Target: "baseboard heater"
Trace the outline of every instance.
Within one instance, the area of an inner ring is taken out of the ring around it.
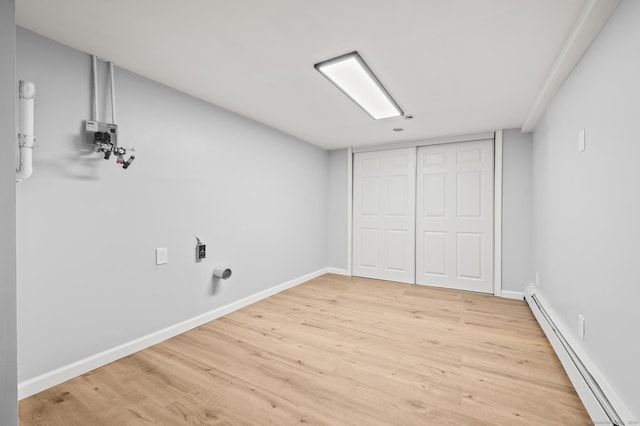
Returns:
[[[595,424],[605,422],[617,426],[626,426],[620,416],[607,397],[601,387],[577,354],[547,311],[533,287],[529,286],[525,294],[525,298],[556,352],[584,405]],[[602,415],[606,415],[606,420]],[[571,367],[572,363],[575,369]]]

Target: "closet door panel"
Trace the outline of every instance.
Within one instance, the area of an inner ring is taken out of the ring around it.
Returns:
[[[415,192],[416,148],[407,148],[354,154],[353,245],[353,275],[411,283],[415,283]]]
[[[416,283],[448,288],[493,293],[493,183],[494,169],[493,140],[424,146],[417,148],[416,235]]]

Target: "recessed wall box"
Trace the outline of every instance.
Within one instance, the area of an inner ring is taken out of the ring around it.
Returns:
[[[196,260],[199,261],[200,261],[206,258],[206,245],[204,244],[199,243],[196,247]]]
[[[115,124],[87,120],[85,123],[85,143],[89,145],[95,146],[99,144],[109,144],[117,147],[117,125]]]
[[[196,247],[196,262],[200,262],[204,259],[206,258],[206,244],[204,244],[197,236],[195,237],[197,242]]]

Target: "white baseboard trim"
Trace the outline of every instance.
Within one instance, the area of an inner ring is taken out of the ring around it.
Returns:
[[[501,293],[501,297],[511,299],[520,300],[520,301],[524,300],[524,292],[502,290]]]
[[[346,276],[351,276],[347,269],[343,269],[331,267],[328,267],[326,271],[328,273],[329,273]]]
[[[43,374],[23,381],[18,384],[18,400],[23,399],[100,367],[193,329],[249,305],[285,290],[291,288],[329,272],[331,268],[325,268],[283,283],[189,319],[126,343]]]
[[[623,402],[614,390],[588,354],[575,339],[559,316],[554,311],[534,284],[529,284],[525,290],[525,298],[537,320],[555,351],[592,420],[594,424],[613,424],[599,400],[589,384],[590,380],[586,379],[577,364],[581,363],[585,367],[582,371],[591,376],[613,409],[624,423],[620,425],[636,424],[638,420]],[[579,361],[576,363],[563,344],[558,334],[562,336]],[[533,294],[554,325],[549,322],[532,298]]]

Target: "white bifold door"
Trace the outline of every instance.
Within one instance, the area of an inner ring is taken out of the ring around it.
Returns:
[[[443,144],[354,154],[353,251],[353,275],[488,293],[493,293],[493,189],[494,165],[493,140]]]
[[[416,152],[415,148],[407,148],[372,152],[358,153],[354,155],[353,242],[353,274],[357,276],[390,280],[411,283],[415,282],[415,166]]]
[[[417,174],[417,203],[416,226],[417,230],[416,253],[416,283],[435,286],[489,293],[493,292],[493,185],[494,169],[493,140],[478,141],[418,147]]]

